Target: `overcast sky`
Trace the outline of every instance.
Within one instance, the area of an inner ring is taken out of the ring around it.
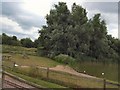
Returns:
[[[110,34],[114,37],[118,38],[118,3],[116,2],[84,2],[77,0],[57,0],[41,0],[43,1],[37,0],[33,0],[26,2],[24,0],[21,2],[1,2],[0,5],[0,9],[2,6],[2,12],[0,16],[0,24],[2,24],[2,32],[6,33],[9,35],[16,35],[19,39],[27,37],[29,37],[33,40],[38,38],[39,34],[38,33],[38,29],[39,29],[44,25],[46,24],[45,16],[49,13],[50,9],[53,8],[53,5],[58,3],[58,1],[63,1],[67,3],[69,9],[71,9],[71,5],[75,2],[83,7],[87,10],[88,14],[87,16],[90,18],[91,18],[97,13],[101,13],[102,19],[104,19],[106,22],[107,26],[108,34]]]

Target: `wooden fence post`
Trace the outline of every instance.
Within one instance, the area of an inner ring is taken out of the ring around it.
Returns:
[[[5,78],[5,75],[3,71],[2,72],[2,89],[3,87],[4,82]]]
[[[17,63],[13,62],[12,72],[14,70],[15,66],[15,64]]]
[[[47,78],[49,78],[49,67],[47,67]]]
[[[103,85],[104,90],[106,90],[106,79],[104,77],[103,81],[104,87]]]

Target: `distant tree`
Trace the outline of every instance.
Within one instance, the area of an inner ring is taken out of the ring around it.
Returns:
[[[118,56],[120,56],[120,40],[119,39],[116,39],[110,35],[107,35],[107,39],[108,39],[108,45],[109,45],[111,51],[109,53],[110,54],[109,57],[115,57],[115,58],[118,58]],[[111,54],[110,53],[111,53]],[[116,56],[117,55],[117,56]]]
[[[0,44],[2,44],[2,35],[0,35]]]
[[[33,43],[34,43],[33,47],[37,48],[40,44],[40,39],[39,41],[40,38],[36,39],[35,39]]]
[[[12,38],[7,35],[4,33],[2,35],[2,44],[12,45]]]
[[[24,38],[20,40],[21,43],[23,47],[25,47],[29,48],[33,47],[33,43],[31,39],[29,38]]]
[[[17,41],[17,37],[15,35],[14,37],[13,35],[12,40]]]
[[[11,37],[7,35],[4,33],[2,35],[2,44],[10,45],[19,46],[21,45],[19,41],[16,36]]]

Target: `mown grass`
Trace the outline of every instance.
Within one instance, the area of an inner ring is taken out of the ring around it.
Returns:
[[[3,62],[3,64],[8,66],[12,66],[13,62],[14,62],[19,65],[24,66],[37,66],[50,67],[55,67],[55,66],[60,64],[61,63],[55,62],[55,61],[48,58],[43,57],[33,56],[28,55],[28,58],[22,58],[24,57],[20,54],[13,54],[15,55],[10,55],[12,56],[10,60],[5,60],[5,62]],[[2,54],[5,55],[7,54]]]

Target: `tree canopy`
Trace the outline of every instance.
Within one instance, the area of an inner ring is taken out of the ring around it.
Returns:
[[[34,39],[34,43],[30,38],[23,38],[20,40],[18,40],[17,36],[8,36],[8,35],[4,33],[0,36],[0,40],[2,40],[2,42],[0,42],[0,44],[3,44],[17,46],[21,46],[29,48],[35,47],[36,48],[39,44],[40,43],[38,39],[39,39],[39,38],[35,40]]]
[[[57,55],[61,54],[65,54],[73,57],[77,59],[80,59],[81,56],[86,56],[93,57],[97,59],[108,58],[114,58],[114,59],[118,58],[120,53],[118,49],[120,41],[120,40],[114,38],[107,34],[107,29],[105,21],[101,19],[101,15],[99,13],[94,15],[93,18],[89,19],[88,20],[86,9],[82,8],[82,6],[77,5],[74,3],[73,3],[71,11],[68,8],[65,2],[59,2],[59,3],[54,5],[54,9],[51,9],[49,14],[46,15],[46,19],[47,25],[43,26],[41,30],[39,32],[40,35],[39,40],[41,42],[39,46],[38,51],[40,51],[40,54],[44,56],[50,57],[54,57]]]
[[[2,35],[2,44],[12,45],[16,46],[20,46],[21,44],[17,38],[16,36],[12,36],[12,37],[9,36],[4,33]]]

